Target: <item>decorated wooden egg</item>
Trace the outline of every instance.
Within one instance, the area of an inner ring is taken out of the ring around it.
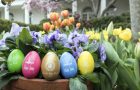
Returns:
[[[24,59],[24,55],[21,50],[17,49],[15,49],[9,54],[7,62],[8,71],[12,73],[17,73],[21,72],[22,67],[22,63]]]
[[[77,64],[75,59],[70,53],[66,52],[64,52],[60,58],[60,67],[61,73],[63,77],[68,79],[69,78],[75,77],[77,73]]]
[[[22,65],[22,72],[24,76],[24,77],[29,78],[35,78],[38,74],[40,70],[41,62],[39,54],[35,51],[30,51],[26,56]]]
[[[41,68],[42,73],[44,78],[47,80],[53,80],[57,79],[60,72],[60,65],[58,56],[53,52],[48,52],[44,57],[42,61]]]
[[[79,70],[82,75],[85,74],[92,73],[94,69],[94,60],[91,54],[87,51],[83,51],[80,55],[78,59],[78,66]]]

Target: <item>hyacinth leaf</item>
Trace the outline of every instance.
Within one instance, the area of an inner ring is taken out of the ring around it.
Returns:
[[[9,75],[8,77],[4,78],[0,78],[0,84],[1,82],[0,86],[0,90],[5,86],[11,81],[13,80],[17,80],[19,77],[19,75]]]
[[[0,65],[6,62],[6,59],[2,57],[0,57]]]
[[[29,32],[26,28],[22,28],[24,29],[20,32],[19,39],[19,41],[20,39],[22,43],[23,42],[25,44],[32,44],[32,38]]]
[[[119,57],[117,53],[109,42],[104,41],[103,43],[105,47],[107,56],[109,60],[113,63],[119,62],[118,66],[115,68],[117,68],[117,72],[120,78],[121,76],[128,85],[131,90],[139,90],[140,89],[137,82],[136,83],[136,79],[134,75],[132,70],[124,65],[124,63]]]
[[[6,38],[5,42],[7,47],[12,48],[16,48],[16,46],[15,37],[10,37]]]
[[[88,90],[86,84],[85,84],[82,82],[81,82],[79,78],[71,78],[69,82],[69,86],[70,90]]]
[[[107,28],[107,30],[108,34],[112,35],[112,32],[114,28],[113,22],[111,21]]]
[[[85,78],[85,79],[90,81],[94,83],[99,83],[100,81],[98,75],[95,73],[89,73],[91,74],[82,75],[81,77]]]
[[[90,52],[91,53],[93,53],[97,51],[99,46],[99,45],[98,41],[97,43],[93,43],[86,45],[85,44],[84,50],[86,50]]]

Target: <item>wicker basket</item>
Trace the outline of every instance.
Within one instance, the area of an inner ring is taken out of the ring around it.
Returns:
[[[4,89],[5,90],[69,90],[69,81],[67,79],[63,79],[52,81],[47,81],[43,79],[28,79],[21,77],[19,79],[8,84]],[[87,83],[88,89],[89,90],[93,90],[93,84],[89,82]]]

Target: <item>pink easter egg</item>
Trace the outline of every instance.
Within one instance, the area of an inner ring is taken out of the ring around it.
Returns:
[[[24,77],[29,78],[35,78],[38,74],[40,70],[41,62],[39,54],[35,51],[30,51],[26,56],[23,62],[22,67],[22,72],[24,76]]]

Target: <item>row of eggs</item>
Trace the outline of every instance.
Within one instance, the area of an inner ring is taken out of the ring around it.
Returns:
[[[59,59],[57,55],[53,52],[48,52],[41,61],[39,54],[35,51],[30,51],[24,58],[24,55],[21,50],[17,49],[16,49],[12,51],[8,57],[8,59],[7,64],[9,72],[14,73],[18,73],[22,71],[22,74],[27,78],[35,78],[38,74],[41,67],[41,71],[44,78],[48,80],[54,80],[58,78],[60,71],[64,78],[71,78],[76,76],[78,72],[79,69],[81,75],[82,74],[92,73],[94,68],[94,60],[91,54],[87,51],[82,52],[79,57],[78,61],[76,61],[74,57],[68,52],[64,52],[61,56],[59,61]]]

